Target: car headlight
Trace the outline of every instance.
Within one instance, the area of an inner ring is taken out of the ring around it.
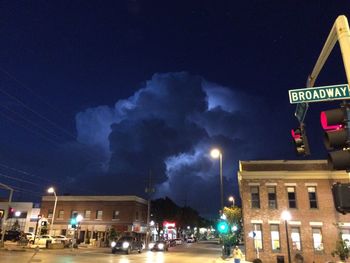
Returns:
[[[149,250],[150,248],[150,250],[154,248],[155,244],[156,243],[149,243],[148,248]]]
[[[115,247],[116,246],[116,242],[114,241],[111,242],[111,247]]]
[[[122,246],[124,249],[128,248],[130,244],[128,243],[130,242],[123,242]]]
[[[158,245],[158,249],[163,250],[164,248],[164,244],[163,243],[159,243]]]

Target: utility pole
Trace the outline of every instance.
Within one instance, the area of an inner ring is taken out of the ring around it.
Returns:
[[[146,241],[146,247],[148,247],[150,236],[150,220],[151,202],[151,196],[155,191],[155,190],[152,183],[152,172],[150,169],[149,175],[147,187],[146,186],[145,191],[148,195],[148,199],[147,216],[147,224]]]

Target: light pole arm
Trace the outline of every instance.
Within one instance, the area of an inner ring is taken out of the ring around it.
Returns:
[[[347,18],[343,15],[340,15],[336,20],[333,26],[325,43],[317,61],[307,81],[307,87],[313,87],[316,80],[319,74],[335,45],[338,40],[339,42],[341,51],[344,65],[348,83],[350,84],[350,32]]]

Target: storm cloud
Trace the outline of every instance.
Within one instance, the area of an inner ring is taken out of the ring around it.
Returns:
[[[114,108],[107,106],[86,109],[76,115],[76,124],[78,135],[78,141],[86,145],[103,149],[105,158],[106,170],[101,172],[97,185],[101,185],[115,194],[138,194],[143,196],[150,172],[156,189],[155,197],[168,196],[181,205],[189,205],[197,209],[203,214],[210,214],[219,207],[219,162],[209,156],[210,148],[219,147],[223,153],[223,171],[225,187],[225,197],[233,194],[238,195],[236,176],[239,158],[252,157],[253,150],[262,142],[263,134],[259,134],[251,127],[260,123],[253,118],[258,115],[247,107],[252,101],[256,105],[263,104],[259,99],[249,97],[240,91],[209,82],[199,76],[195,76],[185,72],[174,73],[154,74],[148,82],[131,97],[116,102]]]

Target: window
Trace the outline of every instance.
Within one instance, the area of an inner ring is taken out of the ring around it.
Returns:
[[[140,212],[136,211],[135,216],[135,220],[139,220],[139,213]]]
[[[291,234],[292,246],[292,250],[295,251],[301,251],[301,243],[300,228],[298,227],[291,227]]]
[[[53,216],[53,210],[49,209],[48,212],[48,218],[52,218]]]
[[[103,211],[101,210],[97,210],[96,213],[96,219],[98,220],[102,220]]]
[[[91,217],[91,211],[89,210],[85,210],[84,217],[84,219],[90,219]]]
[[[253,227],[255,235],[254,239],[253,237],[254,243],[254,248],[257,249],[262,250],[263,248],[262,231],[262,225],[260,224],[254,224]]]
[[[317,202],[316,191],[316,187],[313,186],[311,187],[306,188],[308,189],[308,194],[309,198],[310,208],[318,208]]]
[[[289,208],[297,208],[296,199],[295,187],[287,187],[288,201]]]
[[[58,219],[63,219],[64,217],[64,210],[59,210],[58,217]]]
[[[347,229],[343,228],[345,229],[341,229],[341,234],[342,240],[346,243],[349,248],[350,244],[350,229]]]
[[[271,224],[270,226],[271,238],[272,251],[275,252],[279,252],[280,250],[280,238],[279,229],[279,225],[275,224]]]
[[[119,219],[119,211],[113,211],[113,213],[112,218],[115,219]]]
[[[276,191],[276,187],[267,187],[268,197],[268,207],[271,209],[277,209]]]
[[[78,213],[78,211],[74,210],[72,210],[71,213],[71,217],[76,216]]]
[[[323,247],[322,233],[320,228],[312,228],[313,244],[314,250],[317,251],[322,252],[324,248]]]
[[[254,208],[260,208],[260,203],[259,190],[259,186],[251,186],[250,191],[251,189],[251,207]]]

